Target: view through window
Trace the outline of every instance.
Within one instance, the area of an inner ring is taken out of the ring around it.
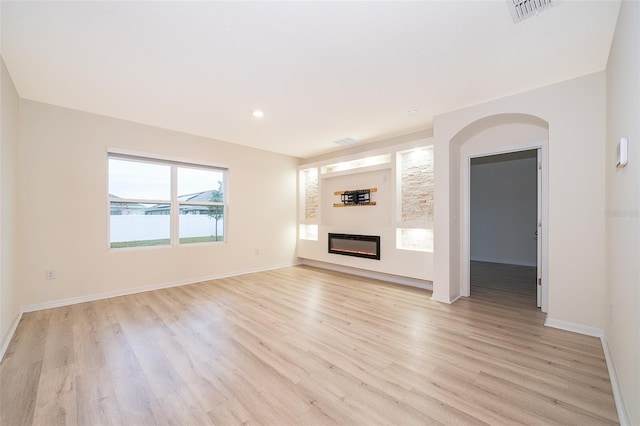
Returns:
[[[225,193],[227,169],[195,164],[189,164],[109,153],[109,187],[108,192],[110,216],[109,238],[110,248],[172,245],[224,241],[225,233],[226,193]]]

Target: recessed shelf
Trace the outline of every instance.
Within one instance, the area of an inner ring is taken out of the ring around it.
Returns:
[[[334,173],[336,172],[347,171],[390,163],[391,159],[391,154],[383,154],[381,155],[372,156],[364,158],[360,158],[353,160],[322,166],[320,169],[322,174]]]

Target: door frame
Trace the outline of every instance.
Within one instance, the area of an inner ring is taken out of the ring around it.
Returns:
[[[546,313],[548,309],[548,184],[548,162],[547,141],[541,141],[506,147],[482,149],[475,151],[462,153],[461,182],[461,211],[462,215],[461,226],[461,277],[462,281],[461,290],[462,296],[470,297],[470,199],[471,159],[475,158],[529,150],[539,150],[542,166],[540,173],[541,184],[538,188],[538,196],[541,202],[538,207],[541,217],[541,226],[537,228],[541,254],[537,260],[541,276],[541,311]]]

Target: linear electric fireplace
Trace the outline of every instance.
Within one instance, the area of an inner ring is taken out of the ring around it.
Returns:
[[[331,253],[366,258],[380,260],[380,236],[355,235],[351,234],[342,234],[328,233],[328,252]]]

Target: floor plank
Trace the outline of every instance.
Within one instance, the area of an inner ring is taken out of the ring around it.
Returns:
[[[544,315],[535,306],[535,272],[528,268],[473,262],[471,296],[448,305],[432,301],[429,291],[303,266],[286,268],[25,314],[0,366],[0,425],[73,425],[256,424],[271,425],[457,424],[466,425],[493,424],[618,424],[618,420],[600,339],[544,327]]]

